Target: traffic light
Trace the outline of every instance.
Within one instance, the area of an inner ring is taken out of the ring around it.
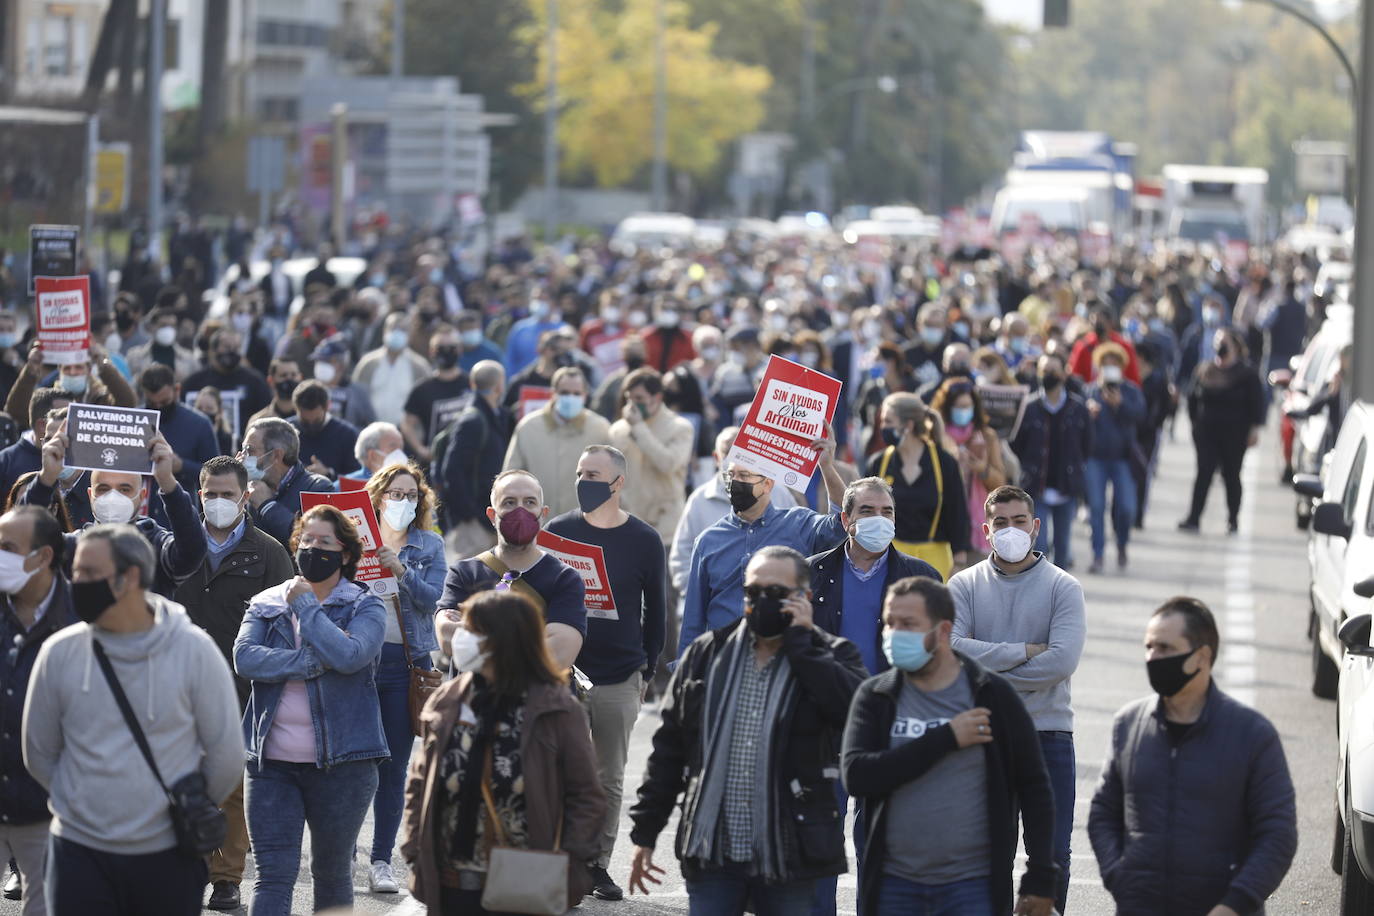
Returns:
[[[1043,24],[1044,28],[1065,27],[1069,26],[1069,0],[1044,0],[1043,13]]]

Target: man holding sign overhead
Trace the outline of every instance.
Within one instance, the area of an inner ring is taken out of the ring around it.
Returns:
[[[178,584],[197,570],[207,555],[206,535],[189,495],[178,483],[173,472],[174,452],[157,429],[158,412],[73,403],[62,426],[43,443],[41,472],[20,501],[25,504],[48,507],[64,466],[91,470],[89,491],[96,523],[132,523],[155,550],[158,561],[152,591],[171,599]],[[166,509],[170,530],[138,512],[149,496],[146,477],[151,472]],[[66,564],[68,576],[77,535],[69,532]]]
[[[593,683],[587,705],[600,780],[608,801],[598,856],[592,863],[593,896],[606,900],[622,900],[623,893],[606,872],[619,828],[624,771],[630,736],[637,718],[645,684],[651,682],[664,642],[666,602],[666,556],[655,528],[621,508],[621,496],[628,484],[626,455],[609,445],[591,445],[584,450],[576,466],[576,491],[579,508],[558,516],[537,536],[537,544],[583,576],[588,634],[575,664]]]
[[[835,440],[829,423],[838,400],[841,383],[823,374],[775,356],[771,360],[754,400],[726,460],[724,479],[733,512],[702,532],[694,546],[682,612],[679,658],[696,637],[731,623],[742,615],[744,602],[743,585],[745,567],[755,552],[764,546],[786,546],[808,557],[832,549],[847,538],[839,510],[846,487],[834,464]],[[778,483],[802,490],[819,465],[834,512],[825,516],[802,506],[781,510],[771,504],[771,492]]]

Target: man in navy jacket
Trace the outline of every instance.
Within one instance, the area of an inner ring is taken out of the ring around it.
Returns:
[[[300,460],[299,434],[291,423],[277,418],[263,418],[249,424],[238,458],[244,463],[250,482],[249,496],[251,516],[255,525],[284,544],[288,542],[296,518],[301,512],[301,492],[333,492],[336,486],[327,478],[308,472]]]

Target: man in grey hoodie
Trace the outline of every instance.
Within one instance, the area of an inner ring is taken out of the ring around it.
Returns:
[[[1086,635],[1084,596],[1079,581],[1031,549],[1040,531],[1032,496],[1014,485],[994,489],[985,502],[984,532],[994,549],[988,559],[952,576],[948,584],[957,611],[951,639],[953,648],[1003,676],[1016,688],[1035,725],[1053,788],[1055,807],[1055,859],[1060,871],[1055,907],[1062,914],[1066,909],[1076,777],[1070,678],[1079,662]]]
[[[46,640],[35,662],[23,718],[24,761],[31,774],[49,793],[53,816],[46,886],[49,911],[54,916],[111,912],[111,901],[122,901],[121,912],[198,915],[207,874],[205,861],[179,851],[166,795],[143,757],[94,656],[97,641],[108,656],[168,786],[195,770],[203,772],[212,799],[223,801],[242,777],[244,756],[235,689],[227,664],[210,636],[190,622],[182,606],[150,592],[158,564],[151,545],[133,525],[96,525],[83,530],[76,547],[71,588],[74,609],[81,621]]]

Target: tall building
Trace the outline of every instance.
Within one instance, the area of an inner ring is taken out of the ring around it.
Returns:
[[[108,0],[5,0],[0,6],[0,99],[59,100],[80,94],[84,86],[90,59]]]

